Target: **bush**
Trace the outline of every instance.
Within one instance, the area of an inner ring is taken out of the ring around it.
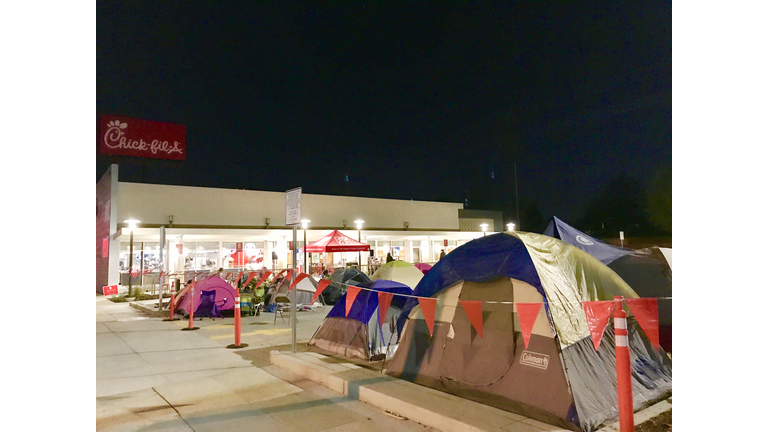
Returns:
[[[116,303],[123,302],[127,302],[125,294],[121,294],[121,295],[110,297],[109,300]]]

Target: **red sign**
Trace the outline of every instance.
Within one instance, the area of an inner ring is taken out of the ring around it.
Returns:
[[[107,115],[102,115],[100,119],[100,153],[109,154],[150,158],[185,160],[186,153],[185,126],[176,124]]]
[[[109,237],[105,237],[104,239],[103,237],[102,252],[102,257],[106,258],[107,257],[109,256]]]
[[[238,242],[237,244],[236,242],[236,252],[243,252],[243,244],[242,242]]]
[[[447,247],[448,245],[448,240],[446,239],[444,239],[444,247]]]
[[[114,295],[118,294],[118,285],[111,285],[109,286],[104,286],[103,289],[103,295],[107,296],[108,295]]]

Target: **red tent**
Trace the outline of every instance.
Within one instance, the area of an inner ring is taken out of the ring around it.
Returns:
[[[307,244],[306,251],[310,253],[350,252],[363,251],[368,251],[370,248],[368,244],[359,242],[345,235],[337,230],[333,230],[330,234],[315,242],[308,245]]]

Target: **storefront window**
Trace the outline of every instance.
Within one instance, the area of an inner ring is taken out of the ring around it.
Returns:
[[[159,247],[159,242],[148,242],[144,243],[143,256],[143,270],[155,270],[159,271],[160,264]]]
[[[392,241],[391,244],[391,251],[393,258],[398,259],[404,259],[404,241]]]
[[[218,247],[218,242],[197,242],[195,250],[195,270],[210,270],[214,271],[218,269],[219,256]]]

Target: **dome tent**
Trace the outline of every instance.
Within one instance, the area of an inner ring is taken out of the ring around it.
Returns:
[[[594,349],[581,301],[610,300],[616,295],[636,299],[636,293],[614,272],[588,254],[566,243],[543,235],[520,232],[485,236],[462,245],[437,263],[415,288],[413,295],[438,299],[433,332],[431,336],[415,297],[408,300],[398,320],[401,340],[388,369],[387,374],[566,428],[577,430],[593,430],[618,415],[613,327],[607,326],[599,352]],[[671,360],[660,350],[655,350],[634,319],[627,319],[633,373],[633,398],[636,409],[651,403],[671,392]],[[534,323],[528,346],[524,346],[516,303],[544,303]],[[459,304],[459,300],[482,300],[483,337],[479,336]]]
[[[399,260],[395,260],[380,266],[378,270],[371,276],[370,280],[392,280],[403,284],[413,289],[417,285],[424,275],[422,271],[414,265],[404,261]]]
[[[194,293],[195,317],[207,317],[222,318],[220,312],[224,310],[234,310],[236,293],[236,289],[230,284],[219,276],[210,276],[196,282],[194,288]],[[191,297],[189,294],[189,285],[179,292],[176,302],[176,313],[180,313],[185,315],[189,315]]]
[[[342,269],[338,269],[329,276],[332,282],[322,293],[323,298],[326,304],[332,305],[337,303],[342,295],[346,292],[346,285],[359,285],[360,283],[369,282],[371,279],[364,273],[352,267],[347,267]]]
[[[310,340],[308,345],[312,346],[347,357],[355,357],[366,360],[371,360],[379,358],[389,358],[396,348],[397,336],[393,337],[387,323],[398,315],[407,298],[396,294],[410,295],[413,291],[404,284],[387,280],[377,280],[363,283],[357,286],[374,290],[360,290],[351,306],[348,315],[346,311],[346,301],[348,292],[344,294],[327,315],[315,334]],[[392,299],[383,323],[379,324],[379,301],[378,292],[385,292],[395,294]]]

